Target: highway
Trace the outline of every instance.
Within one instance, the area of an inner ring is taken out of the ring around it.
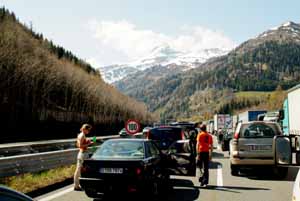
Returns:
[[[289,168],[288,176],[282,180],[278,179],[267,170],[263,171],[247,171],[239,176],[231,176],[230,171],[229,156],[227,152],[223,152],[216,148],[213,155],[213,160],[211,164],[210,173],[210,184],[205,188],[200,187],[197,177],[191,177],[173,176],[172,179],[173,188],[163,200],[170,201],[191,201],[195,200],[208,201],[287,201],[292,200],[292,191],[295,178],[299,168]],[[84,192],[73,191],[72,185],[66,187],[34,199],[41,201],[91,201],[92,199],[87,197]]]

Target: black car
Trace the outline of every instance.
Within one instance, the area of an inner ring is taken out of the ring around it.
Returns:
[[[152,140],[156,143],[159,148],[165,155],[168,160],[166,163],[167,164],[165,168],[167,169],[170,175],[178,175],[191,176],[195,176],[195,163],[196,153],[195,149],[196,145],[196,141],[190,139],[184,135],[184,128],[177,126],[165,126],[161,127],[157,127],[149,130],[147,138]]]
[[[33,199],[26,195],[22,193],[16,191],[7,187],[3,186],[0,185],[0,200],[3,201],[33,201]]]
[[[163,126],[161,127],[156,127],[152,129],[150,129],[147,135],[147,138],[153,140],[161,150],[168,150],[170,146],[171,145],[175,142],[179,140],[184,140],[185,138],[184,132],[182,128],[181,127],[173,126]]]
[[[84,161],[81,173],[80,184],[88,197],[97,198],[101,197],[105,194],[109,194],[114,191],[121,192],[142,192],[151,195],[158,196],[159,192],[161,192],[162,188],[168,186],[169,177],[167,170],[164,166],[163,157],[164,157],[153,141],[145,139],[134,139],[114,139],[105,141],[97,150],[90,159]]]

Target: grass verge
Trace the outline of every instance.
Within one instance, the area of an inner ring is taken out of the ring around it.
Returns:
[[[53,169],[52,170],[42,171],[38,173],[28,173],[21,175],[3,178],[0,178],[0,184],[4,185],[21,192],[26,193],[34,191],[66,180],[73,177],[76,167],[76,165],[72,165],[70,166],[66,166]]]

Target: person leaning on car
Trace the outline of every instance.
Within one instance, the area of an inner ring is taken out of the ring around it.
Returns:
[[[203,123],[200,127],[200,131],[197,137],[197,157],[198,155],[197,161],[197,165],[198,165],[200,169],[204,168],[204,172],[202,177],[199,178],[199,182],[201,183],[201,186],[205,186],[208,184],[209,180],[209,169],[208,171],[209,165],[209,161],[211,160],[211,156],[213,149],[213,142],[212,137],[206,130],[206,125],[204,124]]]
[[[88,154],[87,152],[88,146],[92,144],[93,142],[86,138],[86,135],[90,133],[92,126],[88,124],[83,124],[80,130],[82,132],[77,136],[77,140],[76,144],[79,149],[79,152],[77,156],[77,166],[74,175],[74,190],[79,191],[81,190],[81,188],[79,184],[79,178],[81,175],[81,170],[83,163],[84,159],[88,158]]]

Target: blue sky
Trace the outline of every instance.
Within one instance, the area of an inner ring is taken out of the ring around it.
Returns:
[[[192,48],[196,49],[217,47],[229,49],[251,38],[268,29],[279,25],[287,21],[300,22],[300,0],[281,1],[277,0],[211,0],[207,1],[199,0],[91,0],[84,1],[58,0],[45,1],[37,0],[0,0],[0,5],[5,7],[14,12],[22,22],[28,24],[32,23],[35,31],[42,33],[46,37],[51,39],[56,43],[70,50],[81,58],[86,60],[96,67],[109,64],[130,62],[147,55],[155,46],[167,43],[181,51],[187,51]]]

